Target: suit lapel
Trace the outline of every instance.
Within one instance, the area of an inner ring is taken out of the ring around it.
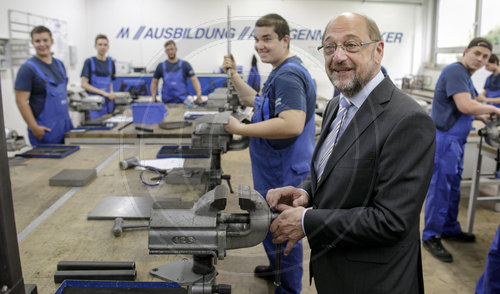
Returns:
[[[321,179],[316,188],[318,188],[328,177],[328,175],[336,165],[337,163],[366,129],[369,126],[383,113],[384,109],[382,104],[390,100],[394,87],[388,78],[385,78],[369,95],[361,107],[356,113],[340,138],[337,144],[334,148],[330,157],[326,165]]]
[[[338,111],[340,96],[335,96],[329,103],[325,109],[332,109],[335,111],[324,111],[329,114],[325,118],[324,116],[324,121],[322,127],[322,131],[319,138],[312,156],[311,178],[314,179],[313,183],[313,189],[315,188],[317,179],[316,170],[314,165],[316,156],[319,151],[319,148],[323,143],[325,139],[328,135],[330,126],[335,118]]]

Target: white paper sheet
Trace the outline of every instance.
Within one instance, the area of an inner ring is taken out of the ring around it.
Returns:
[[[107,122],[118,122],[116,123],[125,122],[129,122],[133,121],[133,117],[128,116],[124,116],[118,115],[120,116],[114,116],[109,118],[104,121]]]
[[[141,160],[140,164],[144,166],[150,166],[155,168],[162,169],[166,170],[176,168],[183,168],[185,159],[183,158],[167,158],[165,159]]]

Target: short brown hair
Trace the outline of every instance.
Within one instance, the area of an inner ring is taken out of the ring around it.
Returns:
[[[106,35],[102,34],[98,34],[95,38],[95,45],[99,39],[104,39],[109,42],[109,41]]]
[[[31,32],[31,37],[32,39],[34,34],[48,33],[51,39],[52,39],[52,34],[50,30],[47,27],[43,26],[37,26],[33,28]]]
[[[255,26],[258,27],[273,27],[273,29],[277,34],[280,41],[285,35],[289,35],[290,33],[289,25],[285,19],[279,15],[274,13],[273,13],[262,16],[256,22]]]
[[[491,55],[488,61],[490,63],[494,63],[498,65],[499,64],[499,60],[497,56],[498,55],[492,54]]]
[[[174,40],[169,40],[164,44],[164,48],[170,45],[174,45],[172,46],[176,47],[176,42],[175,44]]]

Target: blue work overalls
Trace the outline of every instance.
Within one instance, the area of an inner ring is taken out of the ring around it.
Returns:
[[[187,89],[187,85],[183,75],[182,64],[182,60],[178,61],[179,70],[172,72],[167,72],[166,67],[167,61],[162,63],[163,71],[163,76],[162,99],[163,103],[183,103],[186,98],[188,93]]]
[[[269,140],[256,137],[250,137],[250,150],[254,187],[261,195],[265,197],[268,190],[289,185],[294,186],[298,186],[305,178],[309,172],[310,168],[310,162],[314,147],[314,137],[315,131],[314,117],[312,116],[306,123],[303,131],[292,145],[282,149],[277,149],[272,146]],[[281,286],[277,288],[275,293],[300,293],[301,289],[301,281],[303,270],[302,266],[303,256],[302,241],[299,241],[288,256],[281,255]],[[264,85],[264,98],[257,97],[255,101],[255,110],[252,119],[252,123],[256,123],[261,121],[270,119],[269,108],[269,94],[274,81],[274,77],[267,85]],[[272,244],[272,236],[269,231],[263,243],[270,265],[271,270],[275,269],[276,253],[276,244]],[[294,63],[286,63],[281,67],[292,66],[296,67],[304,72],[313,86],[315,86],[310,76],[305,69]],[[286,243],[281,247],[284,250]]]
[[[462,114],[459,118],[449,130],[445,131],[436,129],[436,149],[433,173],[425,204],[425,227],[423,231],[423,241],[427,241],[434,236],[448,235],[448,236],[460,234],[462,231],[459,222],[457,221],[459,200],[460,200],[460,184],[462,175],[464,158],[464,150],[467,137],[472,128],[472,121],[474,117],[470,115]],[[471,81],[469,81],[469,86],[472,98],[476,97],[477,93],[474,88]]]
[[[58,84],[46,76],[40,68],[33,61],[27,61],[26,63],[32,66],[46,85],[46,96],[43,110],[36,118],[37,124],[51,129],[51,132],[46,131],[42,139],[38,140],[28,128],[28,133],[31,145],[36,146],[42,144],[60,144],[64,143],[64,139],[65,133],[72,129],[73,127],[70,117],[69,117],[66,87],[68,79],[60,60],[54,59],[58,66],[65,80],[63,83]]]
[[[485,268],[484,272],[478,281],[476,286],[475,293],[478,294],[493,294],[500,293],[500,226],[499,224],[497,231],[490,248],[486,262]]]
[[[94,58],[93,56],[90,60],[91,71],[90,84],[94,87],[107,92],[110,92],[110,89],[112,81],[112,62],[110,57],[107,57],[108,67],[108,76],[100,76],[96,75],[96,68]],[[112,113],[114,109],[114,101],[108,99],[108,98],[104,97],[105,101],[102,106],[101,110],[89,110],[89,118],[94,119],[102,116],[109,113]]]
[[[487,78],[485,87],[486,93],[486,97],[492,98],[495,97],[500,97],[500,75],[494,76],[496,75],[492,74]],[[497,107],[500,107],[500,104],[496,103],[491,103]]]

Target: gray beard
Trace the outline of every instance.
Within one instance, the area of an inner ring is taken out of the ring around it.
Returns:
[[[345,97],[351,97],[353,96],[362,90],[362,89],[366,84],[367,83],[362,83],[358,78],[356,74],[353,78],[347,85],[343,86],[339,86],[336,80],[331,79],[333,84],[337,90],[341,92]]]
[[[373,76],[375,71],[376,71],[376,65],[373,63],[374,64],[370,64],[368,71],[369,74],[364,78],[360,78],[357,74],[355,74],[352,80],[346,85],[342,87],[337,84],[339,83],[332,78],[330,78],[330,79],[335,88],[339,91],[346,97],[352,97],[363,89],[369,81],[368,77],[369,77]],[[376,51],[372,51],[372,55],[371,57],[373,61],[373,59]]]

